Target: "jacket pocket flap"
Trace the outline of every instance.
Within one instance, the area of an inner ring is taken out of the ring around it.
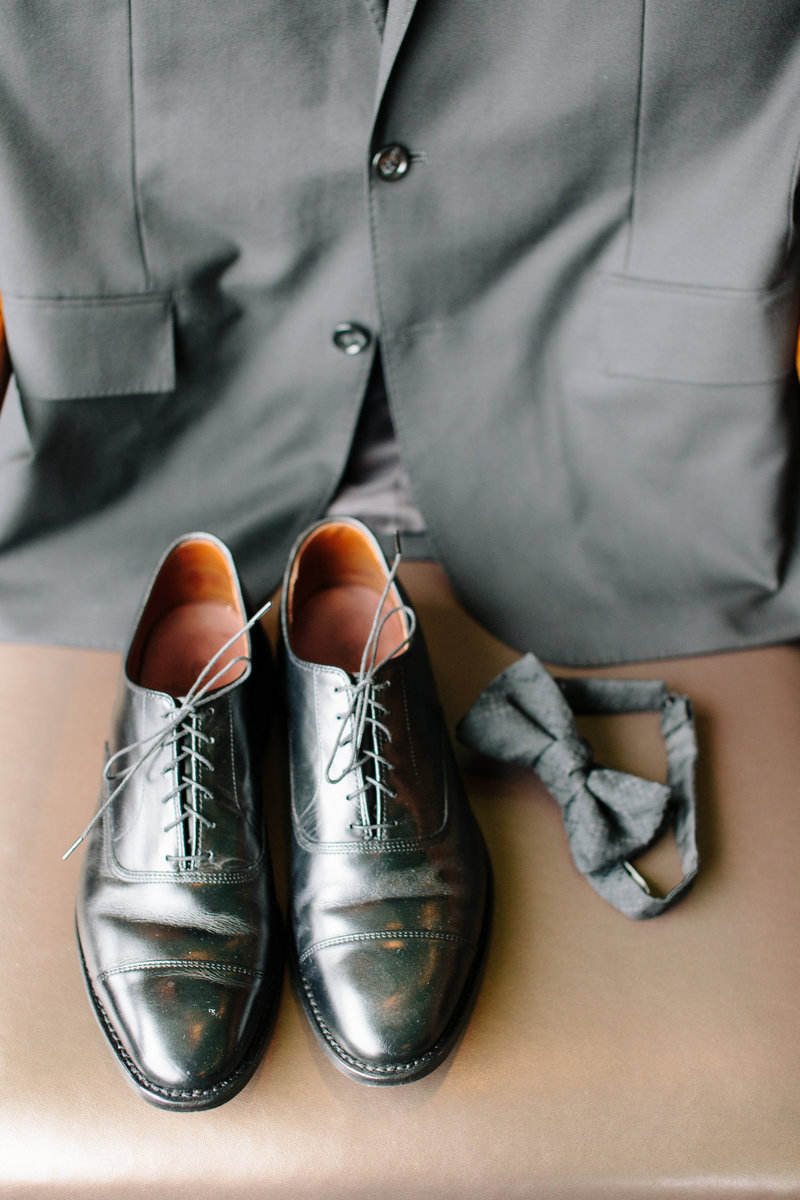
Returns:
[[[683,287],[617,277],[604,278],[601,320],[605,368],[609,374],[687,383],[727,385],[763,383],[783,378],[792,370],[800,300],[795,285],[785,285],[771,291],[758,292]]]
[[[21,393],[33,399],[48,400],[171,392],[176,387],[172,306],[170,295],[99,298],[35,299],[3,296],[3,306],[10,356]]]

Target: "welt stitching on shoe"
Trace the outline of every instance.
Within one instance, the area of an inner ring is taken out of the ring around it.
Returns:
[[[434,1061],[456,1036],[464,1014],[474,1000],[476,983],[480,976],[487,953],[489,929],[492,917],[492,883],[491,866],[487,857],[489,889],[476,954],[450,1020],[438,1041],[423,1055],[412,1062],[383,1067],[375,1067],[373,1063],[364,1062],[350,1054],[340,1045],[327,1026],[313,995],[312,989],[300,968],[300,958],[296,962],[296,975],[300,982],[321,1034],[337,1058],[372,1075],[408,1074],[417,1067],[425,1067],[427,1063]]]
[[[294,754],[290,754],[289,758],[291,807],[293,821],[298,833],[298,838],[302,844],[306,844],[303,834],[302,825],[304,819],[300,814],[297,807],[297,789],[295,785],[295,773]],[[318,696],[316,684],[316,674],[311,670],[311,677],[314,705],[316,745],[320,746]],[[314,803],[319,793],[319,785],[317,785],[310,803]],[[294,723],[290,721],[290,739],[294,732]],[[298,660],[297,665],[302,668],[304,664]],[[313,846],[314,842],[308,842],[307,848]]]
[[[146,883],[160,883],[167,881],[210,886],[250,882],[259,876],[264,869],[264,859],[263,846],[260,855],[249,867],[232,871],[208,871],[186,870],[178,873],[171,871],[144,871],[128,869],[120,863],[114,849],[115,838],[112,832],[114,818],[113,809],[103,816],[100,823],[103,833],[103,841],[105,860],[110,875],[115,878]]]
[[[372,1074],[391,1074],[406,1073],[410,1070],[427,1062],[438,1053],[438,1047],[444,1038],[440,1039],[426,1054],[419,1058],[403,1064],[391,1064],[383,1066],[377,1066],[359,1059],[346,1052],[335,1038],[323,1019],[315,1000],[306,981],[301,977],[308,1000],[317,1021],[320,1031],[337,1056],[352,1065]]]
[[[226,711],[226,721],[228,728],[230,751],[230,773],[232,785],[234,802],[238,811],[242,813],[242,809],[239,798],[238,784],[236,772],[236,752],[232,714],[229,704]]]
[[[388,837],[374,843],[359,838],[351,842],[341,841],[319,842],[308,836],[303,829],[300,819],[294,812],[295,826],[294,832],[298,843],[304,850],[312,853],[333,854],[380,854],[398,851],[416,851],[425,848],[444,836],[447,812],[447,798],[445,797],[444,809],[445,813],[445,821],[440,827],[429,834],[424,834],[412,839],[406,838],[393,839]]]
[[[227,1078],[208,1088],[196,1089],[167,1088],[156,1084],[143,1074],[130,1057],[111,1023],[89,978],[81,949],[81,960],[85,978],[96,1013],[120,1060],[131,1075],[144,1090],[168,1099],[181,1100],[198,1100],[218,1095],[229,1090],[243,1074],[249,1072],[253,1064],[253,1059],[258,1059],[261,1049],[261,1040],[256,1039],[252,1051]]]
[[[113,840],[111,829],[112,817],[108,813],[102,820],[105,856],[109,873],[112,877],[140,882],[162,883],[166,881],[177,882],[182,884],[217,885],[252,882],[264,869],[264,853],[247,869],[234,871],[183,871],[178,874],[173,871],[139,871],[126,869],[118,860],[112,846]]]
[[[424,1066],[437,1058],[457,1034],[463,1015],[474,998],[476,984],[480,976],[488,946],[488,939],[491,917],[491,869],[487,855],[487,867],[489,871],[489,894],[484,911],[482,924],[475,955],[459,998],[447,1026],[438,1040],[424,1056],[409,1063],[384,1067],[378,1067],[351,1056],[342,1048],[329,1029],[314,998],[311,987],[302,972],[299,958],[296,963],[296,975],[300,982],[321,1034],[330,1047],[335,1056],[368,1074],[393,1074],[408,1073],[415,1068]]]
[[[120,867],[113,874],[120,878],[141,882],[162,883],[166,881],[183,884],[218,885],[250,882],[259,875],[263,867],[261,862],[247,871],[218,873],[193,871],[168,872],[136,871]]]
[[[309,836],[305,828],[306,818],[299,813],[297,802],[297,790],[294,784],[294,756],[290,755],[289,765],[291,789],[291,808],[295,836],[300,846],[309,852],[330,854],[353,853],[383,854],[398,851],[415,851],[423,848],[442,835],[448,824],[449,808],[449,794],[445,785],[441,824],[437,829],[412,839],[393,839],[389,837],[373,842],[361,839],[353,842],[338,841],[323,843]],[[313,687],[316,739],[317,747],[321,746],[318,690],[316,684],[318,675],[324,673],[332,674],[338,679],[340,674],[337,670],[313,664],[305,664],[299,659],[296,664],[310,675]],[[319,785],[304,806],[304,812],[311,808],[319,795]],[[413,758],[413,738],[409,737],[409,744]],[[443,774],[446,784],[446,774],[442,763]],[[406,712],[406,725],[408,729],[408,716]]]
[[[416,758],[414,747],[414,741],[411,726],[407,691],[404,677],[401,673],[400,679],[402,700],[404,713],[404,720],[408,741],[408,747],[409,755],[415,776],[420,780],[420,773]]]
[[[325,1040],[331,1047],[337,1057],[368,1074],[404,1074],[435,1059],[449,1039],[451,1027],[459,1016],[462,1004],[459,1004],[447,1029],[433,1046],[421,1057],[402,1064],[389,1064],[380,1066],[361,1060],[345,1051],[329,1029],[322,1016],[308,984],[301,973],[300,978],[321,1033]]]
[[[188,959],[168,959],[124,964],[99,972],[96,981],[101,982],[112,976],[130,972],[167,969],[173,970],[177,969],[200,970],[226,974],[239,974],[256,979],[263,978],[264,972],[229,963]]]
[[[302,836],[298,830],[297,839],[302,848],[310,852],[326,854],[386,854],[398,851],[414,851],[425,847],[437,835],[411,840],[385,838],[381,844],[371,845],[368,841],[360,839],[353,842],[343,842],[321,843]]]
[[[372,931],[349,935],[343,935],[322,940],[307,948],[299,957],[298,962],[302,963],[306,958],[320,950],[331,946],[378,940],[415,939],[439,941],[450,941],[459,943],[471,948],[475,943],[459,934],[445,931],[403,930],[386,930],[384,931]]]

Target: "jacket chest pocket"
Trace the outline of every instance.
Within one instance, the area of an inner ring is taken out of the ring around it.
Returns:
[[[622,277],[605,277],[601,295],[601,334],[604,368],[609,375],[702,385],[754,385],[783,379],[792,371],[800,306],[800,288],[793,281],[771,290],[751,291],[688,287]]]
[[[793,209],[800,135],[800,37],[795,0],[781,0],[761,10],[745,0],[734,0],[722,9],[643,0],[641,75],[630,211],[625,240],[603,280],[600,325],[605,370],[614,375],[705,385],[751,385],[782,379],[791,371],[796,340],[800,290],[793,258]]]

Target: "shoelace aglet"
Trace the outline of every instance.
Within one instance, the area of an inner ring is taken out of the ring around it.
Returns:
[[[80,835],[73,843],[62,856],[62,861],[66,861],[71,855],[85,839],[84,835]]]

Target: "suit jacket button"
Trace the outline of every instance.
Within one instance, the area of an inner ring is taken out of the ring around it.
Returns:
[[[378,177],[385,181],[396,181],[404,177],[410,168],[411,156],[406,148],[398,144],[391,144],[377,151],[372,160],[372,167]]]
[[[335,346],[348,356],[358,355],[368,348],[372,340],[372,336],[369,330],[358,324],[350,322],[339,324],[333,331],[332,339]]]

